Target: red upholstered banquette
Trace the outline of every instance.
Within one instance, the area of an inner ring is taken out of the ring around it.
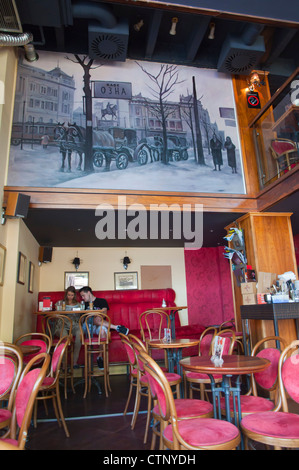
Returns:
[[[175,306],[175,290],[170,289],[136,290],[110,290],[102,291],[94,290],[93,293],[96,297],[104,298],[108,301],[109,309],[108,314],[111,319],[111,323],[115,325],[123,325],[129,328],[131,333],[141,338],[139,320],[140,314],[149,309],[154,308],[161,307],[164,298],[168,306]],[[111,343],[109,349],[109,363],[127,362],[127,356],[123,345],[117,332],[111,331]],[[176,333],[176,338],[198,338],[205,327],[201,325],[181,326],[178,313],[175,317]],[[63,299],[64,295],[63,291],[48,292],[40,292],[38,298],[39,303],[45,297],[50,297],[54,305],[59,300]],[[198,353],[198,348],[187,348],[184,354],[189,355],[193,355]],[[38,318],[37,327],[37,331],[40,331],[40,321]],[[79,293],[78,300],[81,300]]]

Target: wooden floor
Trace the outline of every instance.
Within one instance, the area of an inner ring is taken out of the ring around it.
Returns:
[[[75,387],[76,393],[69,391],[67,400],[65,400],[62,386],[61,393],[64,414],[70,434],[70,438],[66,437],[63,428],[58,426],[53,410],[51,402],[49,404],[49,414],[46,416],[43,404],[39,402],[38,413],[38,421],[36,429],[31,425],[26,446],[27,450],[75,450],[130,451],[150,450],[151,430],[150,430],[147,444],[143,443],[146,418],[146,399],[142,398],[140,410],[135,428],[131,430],[131,421],[135,395],[133,394],[127,415],[123,417],[123,413],[128,395],[129,385],[129,378],[125,375],[115,375],[110,377],[112,392],[107,399],[104,394],[99,394],[97,387],[93,385],[90,393],[83,400],[83,383],[79,384]],[[263,450],[264,446],[253,442],[253,447],[259,450]],[[291,412],[299,413],[298,404],[293,408],[289,408]],[[96,378],[102,384],[103,378]]]
[[[76,393],[69,391],[67,400],[64,400],[62,387],[61,394],[64,413],[69,431],[70,437],[66,437],[63,428],[59,427],[50,401],[49,406],[49,414],[47,418],[42,402],[38,406],[38,421],[36,430],[31,424],[26,449],[34,450],[150,450],[150,436],[147,444],[143,444],[146,416],[146,399],[142,400],[140,409],[145,412],[139,414],[135,429],[131,430],[131,423],[134,401],[132,398],[127,415],[123,416],[126,401],[128,396],[129,380],[126,375],[110,376],[112,392],[107,399],[104,393],[99,395],[97,388],[93,385],[90,393],[83,400],[83,384],[79,384],[75,388]],[[102,384],[103,378],[96,378]]]

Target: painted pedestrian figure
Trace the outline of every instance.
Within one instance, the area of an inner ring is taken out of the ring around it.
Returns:
[[[237,173],[236,164],[235,146],[232,142],[231,138],[228,135],[224,144],[224,149],[225,147],[227,151],[227,155],[228,167],[229,165],[232,169],[232,173]]]
[[[214,133],[212,138],[210,141],[210,146],[212,153],[213,160],[214,166],[215,167],[213,171],[217,171],[217,167],[218,165],[218,170],[221,171],[221,166],[223,165],[222,152],[222,143],[217,137],[215,133]]]

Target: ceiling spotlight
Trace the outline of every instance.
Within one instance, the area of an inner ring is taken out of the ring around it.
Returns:
[[[169,32],[170,35],[176,35],[176,27],[178,22],[178,18],[177,17],[173,17],[172,19],[172,23],[171,28]]]
[[[31,43],[24,45],[25,55],[25,59],[30,62],[33,62],[38,60],[39,58],[38,54],[36,52],[34,45]]]
[[[210,27],[209,36],[208,34],[208,39],[212,40],[215,39],[215,23],[213,22],[211,22],[209,26]]]
[[[143,19],[141,19],[135,24],[134,25],[134,30],[138,32],[139,32],[142,27],[143,27],[144,23]]]

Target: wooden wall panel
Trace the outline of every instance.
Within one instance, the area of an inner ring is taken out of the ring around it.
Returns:
[[[287,271],[293,271],[298,279],[297,265],[290,218],[292,213],[250,213],[236,221],[239,227],[243,229],[245,241],[247,261],[255,270],[258,276],[258,272],[271,272],[277,275],[282,274]],[[272,322],[251,320],[250,323],[252,342],[253,345],[260,339],[274,333]],[[289,342],[296,339],[296,330],[294,320],[282,320],[278,322],[280,335]],[[241,328],[240,309],[242,302],[241,289],[237,285],[234,278],[233,282],[236,322],[238,330]]]

